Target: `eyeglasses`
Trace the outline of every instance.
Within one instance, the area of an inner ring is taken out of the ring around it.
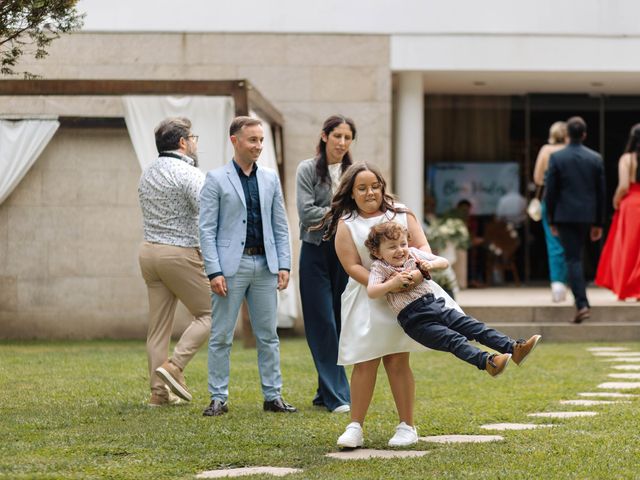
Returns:
[[[187,138],[191,138],[194,139],[195,142],[198,143],[199,137],[198,135],[188,135]]]

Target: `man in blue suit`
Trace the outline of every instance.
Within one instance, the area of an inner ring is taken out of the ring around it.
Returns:
[[[229,133],[234,150],[234,158],[224,166],[208,172],[200,196],[200,210],[199,225],[201,246],[206,272],[211,283],[213,309],[208,361],[208,381],[211,403],[203,412],[203,416],[218,416],[227,412],[231,344],[240,306],[247,299],[252,327],[257,340],[258,362],[264,400],[263,410],[286,413],[295,412],[296,408],[285,402],[281,395],[282,383],[280,367],[279,339],[277,333],[277,291],[287,288],[291,263],[288,227],[280,183],[275,171],[256,164],[262,150],[264,135],[260,120],[249,117],[237,117],[232,122]]]
[[[567,147],[551,155],[545,181],[546,189],[545,197],[550,228],[553,234],[559,237],[564,250],[568,271],[568,278],[575,300],[577,311],[573,321],[578,324],[589,318],[590,313],[582,264],[582,256],[588,234],[592,242],[599,240],[602,235],[602,226],[604,222],[604,202],[605,188],[603,160],[598,153],[582,145],[586,135],[586,122],[580,117],[572,117],[567,122],[567,129],[570,141]]]

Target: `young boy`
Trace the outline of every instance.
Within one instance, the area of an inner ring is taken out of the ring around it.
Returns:
[[[428,279],[430,270],[447,268],[449,264],[445,259],[408,246],[408,230],[396,222],[386,222],[373,226],[365,243],[373,260],[367,290],[369,298],[378,298],[385,295],[390,306],[396,311],[399,324],[411,338],[431,349],[449,352],[495,377],[503,372],[511,359],[520,366],[542,337],[536,334],[526,341],[522,340],[515,341],[498,331],[455,309],[446,307],[443,298],[435,298],[428,283],[424,281],[413,286],[413,276],[419,271]],[[470,344],[468,340],[474,340],[501,353],[490,354]]]

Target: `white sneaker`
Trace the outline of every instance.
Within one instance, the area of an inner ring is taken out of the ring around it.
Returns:
[[[552,297],[552,301],[555,303],[564,302],[566,298],[566,287],[564,283],[560,282],[552,282],[551,285]]]
[[[332,409],[332,413],[346,413],[350,412],[350,405],[346,404],[344,404],[337,407],[333,410]]]
[[[416,428],[412,426],[407,425],[405,422],[401,422],[396,428],[396,432],[393,437],[389,441],[387,446],[394,447],[401,447],[413,445],[418,442],[418,437]]]
[[[364,442],[362,426],[357,422],[351,422],[346,428],[344,433],[338,438],[337,443],[338,446],[344,448],[355,448],[362,447]]]

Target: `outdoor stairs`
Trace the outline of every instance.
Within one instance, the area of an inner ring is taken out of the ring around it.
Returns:
[[[629,303],[617,301],[611,292],[595,288],[589,289],[588,294],[591,304],[591,318],[580,324],[571,323],[576,311],[571,297],[561,304],[554,304],[546,297],[550,296],[547,289],[514,288],[501,288],[491,293],[491,289],[460,292],[457,299],[466,313],[514,338],[527,338],[534,334],[541,334],[545,341],[562,342],[615,342],[640,341],[640,302]],[[482,295],[485,291],[485,300],[478,300]]]

